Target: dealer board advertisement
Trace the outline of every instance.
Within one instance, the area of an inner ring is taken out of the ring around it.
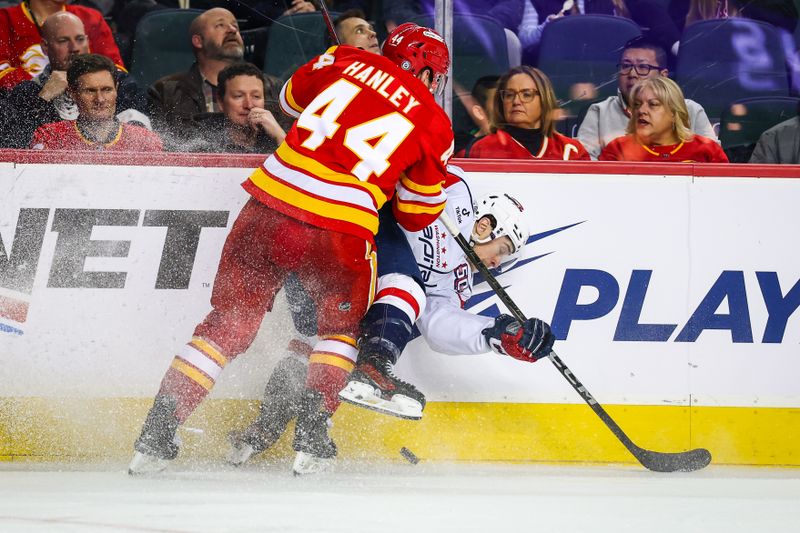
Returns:
[[[523,312],[549,321],[557,335],[556,351],[596,396],[609,403],[727,406],[800,407],[800,312],[800,269],[795,242],[800,223],[800,181],[788,178],[693,176],[687,167],[687,175],[568,173],[469,172],[475,196],[490,191],[506,191],[525,205],[532,233],[522,261],[498,278]],[[247,196],[240,186],[250,169],[1,163],[0,172],[0,396],[151,397],[171,359],[209,309],[211,287],[225,236]],[[499,355],[447,356],[431,351],[422,338],[414,340],[398,365],[398,373],[418,384],[431,401],[572,403],[582,401],[548,361],[528,365]],[[212,395],[221,398],[255,398],[291,336],[291,323],[283,295],[279,295],[252,348],[227,367]],[[477,279],[468,310],[493,316],[505,309],[484,281]]]

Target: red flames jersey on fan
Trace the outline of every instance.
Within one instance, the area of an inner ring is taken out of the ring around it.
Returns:
[[[0,9],[0,88],[10,89],[20,82],[31,78],[39,74],[50,61],[42,52],[40,28],[36,24],[27,7],[23,4]],[[123,62],[109,26],[98,11],[87,7],[72,5],[65,5],[64,10],[71,12],[82,20],[89,43],[90,51],[109,57],[119,67],[124,69]]]
[[[396,219],[405,228],[414,231],[422,229],[438,217],[444,206],[445,196],[441,185],[446,176],[445,164],[453,152],[453,134],[449,119],[423,84],[384,57],[347,46],[333,47],[296,71],[281,91],[281,104],[285,112],[298,118],[283,143],[243,185],[248,192],[265,204],[290,216],[319,227],[358,236],[372,242],[378,227],[377,210],[388,200],[392,200]]]
[[[96,150],[142,152],[162,151],[163,147],[160,139],[157,135],[143,127],[129,124],[120,124],[117,134],[113,140],[107,143],[94,143],[83,136],[80,132],[75,121],[68,120],[43,125],[35,131],[30,147],[36,149],[61,150]]]
[[[718,143],[711,139],[698,135],[694,135],[693,140],[672,145],[658,146],[646,146],[639,143],[633,135],[629,134],[615,139],[607,145],[599,156],[599,160],[612,161],[649,161],[672,162],[713,162],[726,163],[730,161]]]
[[[525,159],[562,160],[590,160],[590,156],[581,143],[575,139],[569,138],[556,132],[550,137],[545,137],[540,150],[537,154],[533,154],[509,134],[501,129],[494,134],[490,134],[475,142],[470,151],[469,158]]]

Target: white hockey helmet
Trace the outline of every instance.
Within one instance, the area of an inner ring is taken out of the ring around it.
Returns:
[[[511,256],[506,260],[506,265],[510,261],[517,261],[530,235],[530,230],[524,215],[524,208],[521,203],[511,196],[504,193],[490,193],[481,197],[475,202],[474,209],[476,222],[486,216],[491,217],[493,224],[493,228],[490,234],[482,239],[478,239],[473,231],[472,238],[473,242],[484,243],[507,235],[511,241],[513,248]]]

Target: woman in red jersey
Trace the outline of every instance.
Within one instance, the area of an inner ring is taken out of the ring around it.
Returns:
[[[499,79],[492,112],[492,133],[476,141],[465,153],[465,157],[478,158],[533,159],[556,160],[590,160],[589,154],[578,140],[569,138],[556,132],[554,116],[559,107],[550,81],[541,70],[523,65],[512,69]]]
[[[632,112],[627,129],[627,135],[619,137],[610,142],[600,155],[599,160],[633,161],[708,162],[728,163],[728,158],[717,142],[706,137],[692,133],[688,126],[689,117],[683,94],[679,86],[667,77],[654,77],[642,80],[631,91]]]

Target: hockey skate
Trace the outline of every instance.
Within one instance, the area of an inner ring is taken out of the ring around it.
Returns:
[[[133,475],[139,475],[154,474],[162,471],[166,468],[170,461],[176,458],[179,448],[179,442],[176,435],[178,425],[178,421],[175,415],[176,401],[173,397],[158,395],[148,414],[139,437],[134,444],[135,453],[128,467],[128,474]]]
[[[322,396],[318,391],[306,390],[302,398],[302,403],[298,414],[293,447],[297,453],[293,466],[293,472],[296,476],[320,473],[332,469],[338,448],[328,434],[328,429],[332,425],[329,415],[322,405]]]
[[[349,382],[339,394],[339,398],[349,403],[394,416],[405,419],[417,420],[422,418],[422,412],[426,404],[425,396],[414,386],[397,378],[393,373],[392,363],[387,359],[376,354],[370,354],[365,357],[363,361],[359,362],[349,378]]]
[[[304,363],[291,355],[280,360],[266,386],[258,417],[244,430],[231,432],[228,436],[231,446],[227,461],[234,466],[240,466],[253,456],[266,450],[278,440],[285,430],[290,420],[296,416],[299,409],[305,381],[306,367]]]

